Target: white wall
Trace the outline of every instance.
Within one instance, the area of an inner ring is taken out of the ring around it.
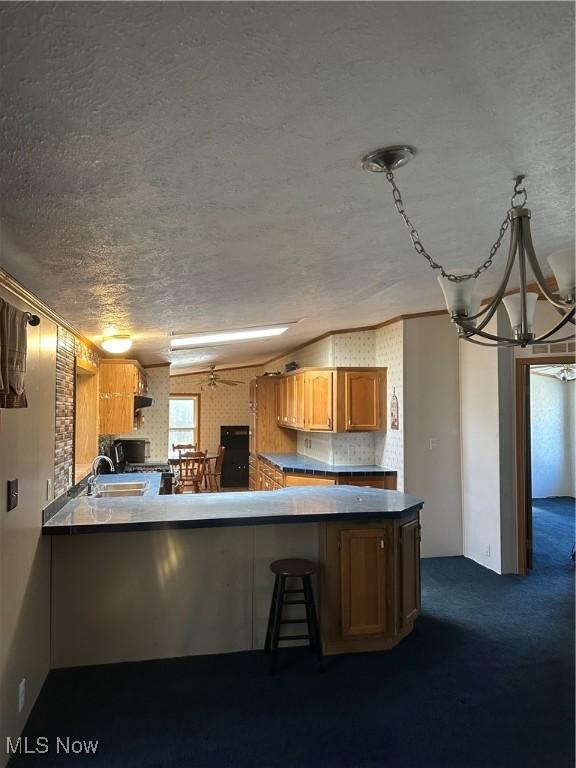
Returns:
[[[462,509],[460,463],[460,419],[459,408],[458,341],[457,335],[447,315],[407,319],[404,324],[404,399],[407,404],[404,417],[405,467],[405,491],[426,500],[421,518],[422,528],[422,557],[462,555]]]
[[[28,326],[28,346],[26,382],[28,409],[0,410],[0,765],[5,765],[6,736],[16,737],[20,734],[49,669],[50,623],[50,543],[41,533],[41,511],[47,502],[47,480],[54,480],[56,326],[43,316],[38,327]],[[19,503],[17,509],[7,512],[6,495],[7,480],[19,479]],[[26,678],[26,704],[23,712],[18,713],[18,684]],[[31,308],[0,287],[0,296],[24,311]]]
[[[576,384],[568,382],[563,382],[555,378],[531,373],[530,382],[531,414],[532,494],[535,499],[556,496],[574,496],[574,480],[572,454],[574,441],[574,436],[571,430],[573,418],[570,409],[573,404],[573,398],[570,393]]]

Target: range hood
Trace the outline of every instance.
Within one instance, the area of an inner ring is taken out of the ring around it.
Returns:
[[[140,410],[144,408],[152,406],[154,404],[154,400],[152,398],[143,396],[134,396],[134,411]]]

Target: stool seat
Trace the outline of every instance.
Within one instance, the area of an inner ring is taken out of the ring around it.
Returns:
[[[274,561],[271,563],[270,568],[274,574],[289,577],[300,577],[312,575],[316,572],[316,564],[313,562],[305,559],[293,558]]]

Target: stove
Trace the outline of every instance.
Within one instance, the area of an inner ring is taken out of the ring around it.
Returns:
[[[123,471],[127,473],[159,472],[164,473],[172,473],[172,469],[169,463],[165,462],[152,462],[135,463],[127,463]]]

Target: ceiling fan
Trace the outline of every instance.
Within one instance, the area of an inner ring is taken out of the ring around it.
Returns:
[[[223,378],[215,372],[215,365],[210,365],[209,370],[208,377],[201,382],[201,390],[207,389],[212,390],[216,389],[219,385],[234,386],[245,383],[242,381]]]

